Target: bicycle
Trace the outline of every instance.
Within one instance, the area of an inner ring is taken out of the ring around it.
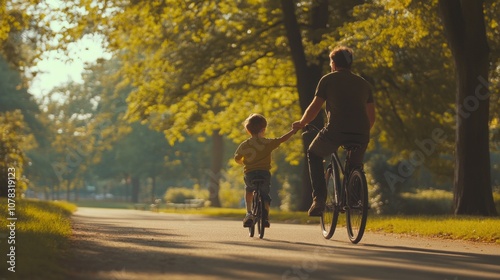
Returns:
[[[252,179],[251,183],[254,188],[253,195],[251,213],[253,217],[252,223],[249,229],[249,236],[254,238],[255,229],[255,225],[257,225],[260,240],[264,237],[265,225],[263,219],[263,212],[265,211],[264,207],[264,202],[261,195],[261,187],[266,181],[262,178]]]
[[[332,152],[330,162],[325,171],[325,176],[327,191],[327,196],[324,210],[320,220],[322,232],[325,239],[330,239],[333,235],[335,231],[340,213],[346,213],[346,224],[348,236],[351,242],[356,244],[362,239],[366,225],[368,210],[368,192],[366,179],[364,171],[362,167],[350,168],[349,164],[352,151],[360,147],[360,143],[346,143],[340,146],[346,151],[344,166],[342,165],[337,152]],[[305,129],[306,133],[312,129],[319,132],[319,129],[312,125],[307,125]]]

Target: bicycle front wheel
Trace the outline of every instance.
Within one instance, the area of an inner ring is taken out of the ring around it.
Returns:
[[[357,169],[352,171],[349,180],[346,191],[347,204],[346,211],[346,218],[347,230],[350,241],[355,244],[359,242],[363,236],[367,220],[368,204],[368,194],[366,178],[363,171]]]
[[[332,166],[331,164],[325,172],[325,176],[327,188],[327,195],[324,212],[320,218],[320,222],[323,235],[325,239],[330,239],[333,235],[335,231],[337,223],[340,210],[338,206],[340,198],[340,185],[341,187],[339,168],[335,161]]]
[[[257,217],[258,221],[258,226],[259,238],[261,239],[264,237],[265,227],[263,219],[264,204],[260,198],[258,201],[258,209],[259,213]]]
[[[256,220],[258,216],[259,217],[259,206],[258,196],[257,192],[254,192],[253,195],[251,212],[253,217],[253,220],[251,225],[249,228],[249,235],[250,237],[254,237],[255,231],[255,224],[256,226],[255,218]]]

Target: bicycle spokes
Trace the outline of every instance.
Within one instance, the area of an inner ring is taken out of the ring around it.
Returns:
[[[361,239],[363,235],[366,224],[367,217],[368,205],[366,178],[362,172],[358,170],[354,170],[352,173],[347,185],[346,194],[347,194],[346,198],[347,202],[346,211],[347,216],[346,219],[347,229],[350,240],[354,243],[358,243]]]

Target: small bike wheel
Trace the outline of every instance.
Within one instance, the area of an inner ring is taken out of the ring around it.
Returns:
[[[338,207],[340,199],[340,185],[341,187],[339,168],[336,162],[332,162],[334,163],[328,167],[325,173],[326,184],[327,188],[327,196],[325,204],[325,208],[321,217],[320,218],[320,222],[323,235],[325,239],[330,239],[333,235],[335,231],[337,223],[340,210]]]
[[[346,217],[347,230],[350,241],[355,244],[359,242],[363,236],[367,220],[368,204],[368,194],[366,178],[364,174],[361,170],[356,169],[352,171],[350,176],[346,191],[347,204]]]
[[[264,237],[265,227],[262,215],[263,215],[264,205],[261,199],[259,199],[258,202],[258,208],[259,212],[257,217],[258,225],[259,238],[261,239]]]
[[[255,219],[257,219],[258,215],[258,210],[259,212],[258,205],[258,199],[257,194],[255,191],[253,194],[252,205],[251,214],[252,212],[253,220],[251,225],[249,228],[249,235],[250,237],[254,237],[255,229]]]

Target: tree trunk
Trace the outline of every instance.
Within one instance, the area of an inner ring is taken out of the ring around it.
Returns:
[[[313,100],[316,86],[322,75],[322,60],[320,59],[318,64],[308,64],[302,42],[302,36],[295,12],[295,1],[281,0],[281,4],[282,8],[286,33],[289,43],[297,80],[297,88],[299,96],[299,101],[302,112],[306,110],[311,101]],[[328,1],[318,1],[311,10],[312,24],[312,29],[311,33],[318,35],[322,35],[318,32],[312,32],[315,30],[325,29],[328,17]],[[299,192],[299,197],[300,201],[297,205],[299,211],[303,211],[307,210],[312,202],[312,188],[309,174],[308,165],[304,164],[302,183],[302,188]],[[307,164],[307,150],[312,140],[311,137],[303,136],[303,147],[305,158]],[[318,115],[318,117],[311,123],[318,127],[322,127],[324,122],[322,115]]]
[[[132,188],[131,195],[131,202],[135,203],[139,203],[140,184],[140,181],[138,177],[134,176],[132,176],[131,181]]]
[[[69,201],[70,201],[70,196],[71,184],[70,180],[67,180],[66,189],[66,200]]]
[[[209,178],[209,199],[211,207],[221,207],[220,197],[219,199],[220,182],[223,159],[224,149],[223,136],[219,134],[219,130],[214,130],[212,134],[213,147],[212,152],[211,168],[208,172]]]
[[[456,215],[483,215],[488,216],[497,215],[492,194],[489,145],[489,93],[488,85],[489,49],[486,34],[483,9],[483,1],[477,0],[439,0],[439,7],[442,19],[444,23],[445,31],[454,59],[457,77],[456,116],[456,139],[454,189],[454,211]]]
[[[156,176],[153,175],[152,178],[151,195],[151,203],[155,203],[155,197],[156,181]]]
[[[7,170],[6,168],[2,168],[0,176],[0,197],[8,197],[8,183]]]

